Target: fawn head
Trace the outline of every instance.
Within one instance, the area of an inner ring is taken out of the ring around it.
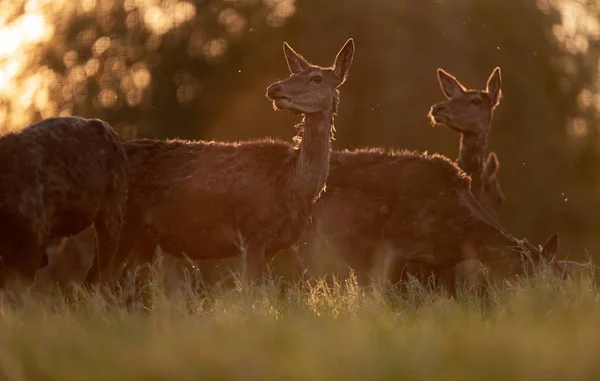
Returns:
[[[495,216],[497,210],[504,200],[504,195],[499,181],[497,177],[497,173],[500,165],[497,157],[495,153],[491,152],[488,156],[483,169],[482,179],[483,191],[479,200],[481,205],[490,213]]]
[[[564,261],[555,261],[554,257],[558,249],[559,239],[558,233],[554,233],[542,246],[534,246],[525,239],[519,241],[520,248],[518,248],[512,252],[518,255],[500,255],[495,258],[491,257],[487,258],[487,261],[482,261],[487,273],[487,279],[499,287],[507,280],[513,280],[517,277],[525,275],[526,276],[532,275],[541,270],[545,264],[550,264],[549,269],[556,275],[560,277],[565,278],[587,266],[581,263]],[[460,267],[456,267],[463,277],[467,278],[472,283],[480,283],[480,285],[485,285],[485,280],[480,266],[472,264],[474,262],[462,262],[465,264]]]
[[[506,279],[510,279],[520,275],[531,275],[543,269],[545,265],[550,265],[549,269],[558,275],[564,277],[568,276],[571,271],[564,266],[561,267],[561,263],[554,260],[556,254],[559,246],[559,237],[558,233],[553,233],[542,246],[535,246],[531,244],[525,239],[520,241],[522,248],[517,249],[521,251],[521,255],[515,256],[513,255],[496,258],[491,258],[487,264],[491,278],[497,282]]]
[[[490,76],[487,82],[486,90],[468,90],[453,76],[441,69],[437,69],[438,77],[441,88],[447,100],[434,105],[430,110],[429,116],[435,123],[444,124],[453,130],[465,134],[487,134],[488,132],[494,109],[498,104],[501,97],[501,77],[500,68],[496,67]]]
[[[283,46],[285,57],[291,74],[289,78],[275,83],[268,87],[266,97],[273,101],[275,109],[288,109],[296,113],[313,114],[324,112],[336,106],[339,95],[338,87],[342,85],[346,79],[352,62],[355,48],[353,39],[349,39],[338,53],[333,66],[328,68],[324,68],[310,64],[307,60],[297,53],[285,42]]]
[[[554,274],[556,276],[563,279],[572,278],[578,276],[589,276],[596,277],[600,268],[594,265],[591,261],[583,262],[568,260],[561,260],[555,259],[555,255],[558,248],[558,233],[554,233],[546,242],[544,245],[538,248],[545,263],[550,265],[549,268]],[[529,250],[534,253],[535,247],[526,240],[528,239],[523,239],[522,242],[526,248],[534,248]]]

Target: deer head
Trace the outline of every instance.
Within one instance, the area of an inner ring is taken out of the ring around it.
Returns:
[[[486,270],[487,277],[483,277],[482,269],[476,261],[466,261],[462,263],[460,267],[456,267],[457,273],[462,278],[467,279],[467,283],[470,288],[484,286],[486,278],[493,283],[500,287],[507,280],[513,280],[519,276],[526,276],[531,275],[540,270],[544,264],[550,264],[549,269],[558,276],[565,278],[585,266],[576,262],[570,263],[564,263],[567,261],[554,261],[554,257],[558,248],[558,244],[559,238],[556,232],[541,246],[535,246],[531,244],[525,239],[520,240],[520,244],[513,251],[519,255],[497,255],[495,258],[491,257],[486,258],[479,257]]]
[[[500,165],[497,157],[495,153],[491,152],[485,162],[482,177],[482,181],[483,191],[479,199],[480,204],[491,214],[497,217],[495,213],[504,200],[504,195],[499,181],[497,177],[497,173]]]
[[[353,39],[349,39],[338,53],[333,66],[328,68],[324,68],[310,64],[307,60],[293,50],[286,42],[283,46],[284,53],[291,74],[289,78],[275,83],[268,87],[266,97],[273,101],[275,109],[288,109],[296,113],[311,114],[325,112],[336,106],[339,95],[337,88],[343,84],[348,74],[354,56],[354,44]]]
[[[500,67],[494,69],[487,82],[486,90],[468,90],[453,76],[441,69],[438,69],[438,77],[441,88],[447,100],[432,106],[429,115],[432,120],[436,123],[443,124],[456,131],[465,134],[487,134],[492,118],[494,108],[498,105],[501,95],[501,78]]]

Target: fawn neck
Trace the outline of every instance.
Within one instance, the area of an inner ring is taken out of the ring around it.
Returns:
[[[471,192],[478,200],[482,191],[482,176],[485,151],[487,144],[487,132],[479,134],[461,134],[459,153],[459,157],[457,163],[462,170],[472,178],[471,185]]]
[[[333,108],[319,113],[305,115],[300,132],[301,140],[292,184],[294,191],[305,197],[314,200],[320,193],[324,187],[329,171],[329,167],[334,110]]]

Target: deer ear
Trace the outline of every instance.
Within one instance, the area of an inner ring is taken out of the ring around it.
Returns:
[[[354,41],[351,37],[337,54],[333,68],[333,73],[335,78],[340,82],[338,86],[344,83],[348,75],[349,69],[353,61],[353,59],[355,48]]]
[[[496,67],[488,79],[486,89],[488,93],[492,99],[494,106],[498,104],[501,97],[501,72],[499,67]]]
[[[499,161],[495,152],[491,152],[488,156],[487,161],[486,159],[485,167],[484,171],[487,177],[491,177],[492,175],[496,175],[498,171],[500,166]]]
[[[554,233],[544,244],[542,248],[541,255],[541,257],[548,260],[553,258],[556,253],[558,249],[559,243],[559,237],[558,233]]]
[[[287,42],[284,42],[283,47],[284,53],[290,72],[293,74],[303,71],[307,69],[311,66],[301,55],[297,53],[291,48]]]
[[[453,97],[461,94],[465,92],[466,90],[458,80],[453,76],[442,69],[438,67],[437,73],[440,86],[445,96],[449,99]]]

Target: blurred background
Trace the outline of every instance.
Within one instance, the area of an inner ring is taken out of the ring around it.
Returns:
[[[444,99],[435,76],[438,66],[452,73],[467,87],[481,89],[495,66],[502,67],[504,96],[495,113],[488,149],[497,152],[501,163],[499,177],[507,197],[499,213],[508,231],[541,244],[554,230],[561,234],[561,257],[585,258],[588,253],[600,260],[600,143],[599,139],[600,97],[600,0],[186,0],[9,0],[0,6],[0,129],[4,132],[16,130],[44,117],[71,115],[102,118],[110,122],[124,139],[142,137],[235,140],[269,136],[290,140],[299,117],[289,112],[275,112],[264,94],[268,85],[289,75],[281,49],[285,40],[310,61],[328,67],[347,38],[354,37],[357,51],[348,82],[342,87],[334,149],[377,146],[443,153],[453,159],[458,156],[459,135],[443,127],[432,128],[426,116],[430,106]]]

